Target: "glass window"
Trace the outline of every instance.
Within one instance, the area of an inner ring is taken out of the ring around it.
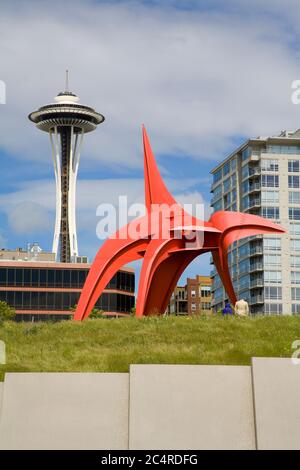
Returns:
[[[261,192],[261,199],[262,203],[278,203],[279,201],[279,191],[265,190]]]
[[[45,269],[40,269],[39,275],[40,277],[39,285],[42,287],[46,287],[47,283],[47,270]]]
[[[265,287],[264,290],[265,299],[278,300],[282,299],[282,289],[281,287],[271,286],[267,286],[269,287]]]
[[[293,207],[289,207],[289,220],[300,220],[300,208]]]
[[[56,287],[62,287],[63,285],[63,271],[59,269],[55,270],[55,283]]]
[[[221,198],[219,201],[213,204],[214,211],[218,211],[223,209],[223,202]]]
[[[300,154],[300,148],[299,146],[295,146],[281,145],[283,146],[277,145],[268,145],[266,150],[268,154],[269,153],[288,154]]]
[[[300,235],[300,223],[290,223],[290,234],[293,235]]]
[[[294,251],[300,251],[300,239],[292,239],[290,240],[291,250]]]
[[[46,301],[46,296],[43,300],[45,306],[47,301],[47,308],[51,309],[49,310],[54,310],[55,302],[55,293],[53,292],[47,292],[47,299]]]
[[[269,314],[267,315],[273,314],[271,315],[278,314],[282,314],[282,304],[274,303],[265,303],[265,309],[264,307],[265,314]]]
[[[292,313],[295,314],[300,314],[300,304],[292,304]]]
[[[262,186],[265,187],[279,187],[279,176],[277,175],[262,175],[261,178]]]
[[[281,271],[271,271],[265,270],[264,273],[264,279],[266,283],[281,283],[282,279]]]
[[[251,154],[251,147],[246,147],[242,152],[242,159],[243,161],[249,158]]]
[[[300,204],[300,191],[289,191],[289,203],[294,204]]]
[[[249,181],[247,180],[246,182],[245,180],[242,184],[242,193],[245,194],[249,192]]]
[[[264,264],[267,265],[277,265],[281,263],[281,255],[279,254],[266,254],[268,255],[264,255]]]
[[[244,260],[240,262],[239,263],[239,272],[240,274],[249,272],[249,259],[245,259],[247,260]]]
[[[79,270],[78,275],[78,285],[79,287],[83,287],[84,283],[85,283],[86,275],[86,271],[82,270]]]
[[[264,171],[278,171],[279,167],[278,162],[278,160],[275,160],[263,159],[261,163],[261,170]]]
[[[213,183],[215,183],[221,179],[222,177],[222,169],[219,169],[218,171],[213,174]]]
[[[294,271],[292,271],[291,274],[291,280],[292,284],[300,284],[300,272]]]
[[[266,218],[273,219],[279,219],[279,207],[272,207],[270,207],[266,206],[262,207],[262,216]]]
[[[1,286],[5,286],[7,283],[7,269],[5,268],[1,268],[0,271],[0,284]]]
[[[229,191],[229,190],[231,187],[231,180],[232,179],[228,178],[224,181],[223,185],[224,191],[225,192]]]
[[[239,279],[239,288],[240,290],[244,289],[249,288],[250,278],[248,273],[246,276],[241,276]]]
[[[264,248],[264,250],[269,251],[276,251],[281,250],[281,239],[279,238],[270,238],[265,237],[263,240]]]
[[[288,163],[288,171],[291,172],[299,172],[299,160],[289,160]]]
[[[291,255],[291,267],[298,267],[296,268],[300,267],[300,256],[295,255]]]
[[[22,286],[23,284],[23,269],[16,269],[16,274],[15,272],[16,278],[16,285],[18,286]]]
[[[238,250],[239,256],[240,258],[248,256],[250,252],[250,248],[248,243],[245,243],[245,244],[239,247]]]
[[[242,210],[244,210],[248,209],[249,205],[249,196],[244,196],[242,199]]]
[[[32,269],[31,275],[32,281],[32,286],[37,287],[38,287],[39,283],[39,270],[37,269]]]
[[[78,271],[73,269],[72,271],[71,269],[71,286],[77,288],[78,286]]]
[[[18,308],[22,308],[23,304],[22,292],[16,291],[15,294],[15,302],[14,307]]]
[[[243,179],[249,176],[249,169],[248,165],[244,165],[242,168],[242,179]]]
[[[66,287],[70,287],[70,281],[71,279],[70,274],[70,270],[68,270],[64,269],[63,272],[63,286]]]
[[[231,170],[234,171],[236,170],[237,162],[236,157],[234,157],[231,161]]]
[[[222,195],[222,184],[221,184],[217,186],[216,186],[213,191],[213,198],[215,199]]]
[[[299,181],[299,176],[293,175],[288,175],[288,187],[291,188],[299,188],[300,186]]]
[[[55,270],[51,269],[49,269],[47,275],[47,283],[48,287],[51,287],[55,286]]]
[[[30,298],[31,296],[30,297],[30,292],[23,292],[23,306],[22,304],[23,309],[28,310],[31,308]]]
[[[31,307],[32,309],[37,308],[38,308],[38,294],[40,293],[36,292],[31,292]]]
[[[226,176],[230,171],[230,161],[229,161],[225,163],[223,169],[223,176]]]
[[[25,268],[24,271],[24,286],[30,286],[31,284],[31,269],[29,269]]]
[[[15,269],[8,269],[8,286],[14,286],[15,284]]]
[[[291,290],[292,301],[293,300],[300,300],[300,287],[295,287],[297,288],[292,287]]]

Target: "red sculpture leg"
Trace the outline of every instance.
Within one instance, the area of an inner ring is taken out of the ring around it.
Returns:
[[[130,262],[142,257],[146,249],[148,242],[147,238],[141,238],[137,240],[125,239],[109,239],[103,245],[98,252],[96,257],[91,267],[82,291],[74,318],[76,320],[82,320],[88,316],[92,310],[98,299],[112,278],[121,267]]]

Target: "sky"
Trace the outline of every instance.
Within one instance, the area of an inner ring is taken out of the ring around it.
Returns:
[[[300,125],[300,108],[291,103],[291,83],[300,78],[300,1],[263,0],[107,1],[85,0],[78,1],[0,0],[0,79],[6,83],[6,104],[0,104],[0,154],[2,174],[0,190],[0,247],[15,248],[37,240],[44,250],[51,250],[55,212],[55,186],[49,138],[46,133],[37,130],[27,117],[30,112],[53,101],[53,97],[64,88],[65,70],[70,69],[70,89],[80,97],[81,102],[91,106],[104,115],[106,120],[96,131],[86,136],[82,150],[77,189],[77,217],[79,252],[92,260],[102,242],[96,237],[97,206],[102,203],[117,203],[119,195],[128,195],[129,203],[143,201],[143,160],[140,124],[145,123],[161,172],[170,190],[180,202],[204,203],[208,218],[211,180],[210,170],[247,138],[262,135],[275,135],[284,129],[298,129]],[[207,255],[196,259],[185,272],[184,277],[210,273],[209,259]]]

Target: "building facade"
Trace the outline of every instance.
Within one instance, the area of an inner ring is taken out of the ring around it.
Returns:
[[[167,313],[179,315],[199,315],[203,314],[206,315],[211,313],[211,293],[212,281],[209,276],[204,276],[198,275],[194,278],[187,278],[187,282],[185,286],[177,286],[174,291],[171,297]]]
[[[300,313],[300,130],[293,132],[283,131],[280,135],[273,137],[260,137],[248,140],[212,170],[213,179],[211,204],[213,211],[226,210],[245,212],[269,218],[286,229],[286,234],[276,236],[263,235],[247,238],[232,244],[228,256],[229,264],[234,287],[237,297],[247,300],[252,314],[293,314]],[[213,308],[216,312],[223,307],[227,297],[219,277],[213,267],[211,275],[213,282]]]
[[[54,261],[55,254],[42,252],[34,259],[28,259],[28,251],[16,250],[0,250],[0,300],[6,302],[16,310],[16,321],[28,321],[59,320],[71,318],[72,309],[78,302],[82,287],[88,274],[90,265],[86,263],[58,263]],[[111,317],[128,316],[135,304],[134,292],[135,288],[135,278],[133,268],[123,268],[114,276],[97,302],[95,308],[105,311],[104,316]]]

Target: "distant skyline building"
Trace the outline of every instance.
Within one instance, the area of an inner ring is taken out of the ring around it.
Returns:
[[[71,318],[72,312],[78,302],[81,291],[91,266],[84,260],[80,263],[65,263],[55,262],[55,253],[43,252],[38,245],[34,243],[25,249],[19,248],[12,250],[0,249],[0,300],[5,302],[15,309],[16,314],[15,321],[29,321],[66,320]],[[103,312],[103,317],[128,317],[135,304],[135,278],[134,269],[127,267],[123,267],[113,277],[107,285],[103,293],[97,300],[95,307]]]
[[[212,281],[209,276],[197,275],[195,278],[187,278],[186,284],[183,286],[177,285],[171,297],[168,308],[168,313],[178,315],[206,315],[212,313],[211,306],[211,289]]]
[[[286,234],[274,235],[262,235],[246,238],[232,244],[229,251],[228,259],[235,291],[238,298],[248,300],[251,314],[293,314],[300,313],[300,131],[282,131],[278,136],[250,138],[212,170],[213,177],[211,206],[214,212],[221,210],[238,211],[262,216],[280,224],[286,230]],[[212,269],[213,287],[213,311],[221,309],[228,298],[216,270]]]
[[[80,104],[78,96],[69,91],[68,76],[68,70],[66,76],[66,89],[54,98],[54,103],[43,106],[29,115],[30,121],[36,124],[37,128],[48,133],[50,137],[56,184],[56,211],[55,226],[52,250],[57,260],[67,263],[76,262],[79,255],[76,226],[76,184],[81,150],[84,134],[95,130],[97,126],[105,120],[104,116],[90,107]]]

